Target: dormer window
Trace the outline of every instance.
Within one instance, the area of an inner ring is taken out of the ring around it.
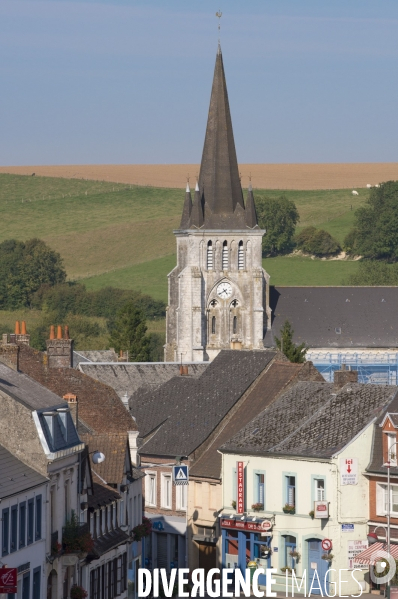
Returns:
[[[57,415],[57,412],[44,412],[43,415],[50,437],[51,441],[53,441],[54,437],[54,417],[58,416]]]
[[[67,415],[68,409],[58,409],[59,419],[59,421],[61,433],[65,441],[67,441]]]
[[[398,447],[397,442],[397,438],[395,433],[386,433],[387,443],[387,462],[389,459],[391,466],[397,466],[397,451]]]

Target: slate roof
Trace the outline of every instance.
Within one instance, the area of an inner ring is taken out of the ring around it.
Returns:
[[[121,498],[121,497],[118,491],[107,485],[93,472],[93,494],[88,496],[88,507],[95,509],[108,505]]]
[[[386,414],[382,414],[376,421],[374,427],[374,431],[372,447],[371,459],[366,471],[370,473],[378,473],[387,474],[387,468],[383,464],[382,430],[381,425]],[[397,420],[398,404],[398,397],[396,397],[388,407],[387,413],[391,413],[392,418],[394,425]],[[391,465],[389,474],[398,476],[398,466],[395,467]]]
[[[118,362],[118,356],[114,350],[98,350],[78,351],[74,350],[73,353],[73,367],[76,368],[80,362],[86,363],[97,362]]]
[[[248,395],[245,400],[202,456],[198,458],[190,469],[190,476],[194,476],[221,479],[222,457],[218,451],[218,448],[225,443],[268,406],[299,372],[303,366],[302,364],[293,364],[289,362],[273,362],[260,379],[254,388]]]
[[[38,486],[49,481],[48,479],[29,467],[0,445],[0,499],[4,499],[8,497]]]
[[[349,383],[337,391],[331,383],[300,382],[289,389],[276,401],[253,420],[228,442],[222,446],[221,451],[227,453],[240,453],[257,455],[319,457],[330,458],[338,452],[378,416],[385,413],[388,406],[397,394],[397,386],[365,385]]]
[[[98,475],[104,480],[106,484],[121,484],[125,473],[125,469],[126,453],[128,458],[130,455],[128,449],[127,436],[125,432],[123,433],[103,433],[90,435],[85,433],[81,435],[84,442],[89,446],[90,452],[98,450],[102,452],[105,456],[105,460],[99,464],[91,464],[91,469],[94,475]]]
[[[121,398],[125,395],[132,396],[138,389],[145,391],[157,388],[172,378],[179,375],[179,371],[180,365],[176,363],[125,363],[109,364],[81,363],[79,367],[80,371],[89,376],[113,388]],[[190,377],[199,377],[209,365],[207,361],[206,363],[183,363],[188,365]]]
[[[215,428],[275,356],[277,352],[256,350],[252,351],[245,350],[239,351],[223,350],[207,367],[201,376],[197,379],[184,376],[175,377],[156,390],[145,394],[138,392],[130,398],[130,409],[137,422],[141,437],[146,437],[162,424],[158,431],[148,439],[144,439],[144,443],[140,450],[140,454],[175,455],[188,456],[205,441]]]
[[[275,347],[275,336],[280,337],[280,330],[287,318],[294,328],[294,342],[299,343],[304,342],[311,348],[323,347],[336,348],[367,348],[398,347],[398,287],[350,287],[270,287],[270,306],[272,310],[272,330],[267,330],[264,341],[265,347]]]
[[[94,544],[93,555],[99,557],[104,554],[116,547],[130,540],[129,533],[122,531],[119,527],[109,532],[98,537],[94,539]]]
[[[0,391],[1,391],[12,397],[32,411],[40,410],[57,407],[68,407],[66,401],[25,374],[16,371],[5,365],[0,362]]]

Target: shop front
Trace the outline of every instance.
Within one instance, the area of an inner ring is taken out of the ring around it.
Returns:
[[[222,567],[229,569],[239,569],[244,573],[248,563],[252,561],[256,562],[258,567],[265,570],[270,567],[270,559],[271,549],[270,545],[272,536],[271,532],[272,524],[270,520],[262,519],[254,517],[221,517],[220,522],[222,534]],[[266,582],[266,575],[259,575],[259,585],[265,586]]]
[[[144,515],[152,520],[152,534],[144,539],[144,567],[149,569],[160,568],[165,568],[169,573],[172,568],[186,567],[186,519],[174,516],[157,515],[146,513]]]

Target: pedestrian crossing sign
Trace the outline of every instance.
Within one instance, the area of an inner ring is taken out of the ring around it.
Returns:
[[[188,465],[180,465],[182,464],[173,466],[173,483],[176,485],[187,485],[189,481]]]

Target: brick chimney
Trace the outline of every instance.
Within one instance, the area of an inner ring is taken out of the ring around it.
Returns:
[[[64,394],[63,399],[68,402],[68,404],[73,421],[77,429],[78,417],[78,403],[77,396],[71,393],[69,393],[65,395]]]
[[[120,350],[118,358],[118,362],[128,362],[128,355],[127,351]]]
[[[20,349],[18,345],[14,343],[4,343],[4,337],[3,341],[0,347],[0,362],[5,364],[14,370],[18,371],[19,367],[19,351]]]
[[[23,321],[20,324],[19,321],[16,321],[14,337],[16,343],[24,344],[25,345],[30,346],[30,336],[31,335],[27,334],[26,323],[27,322]]]
[[[55,329],[54,325],[51,325],[50,330],[50,337],[47,341],[47,356],[48,366],[51,368],[69,368],[73,367],[73,340],[69,338],[69,334],[68,327],[65,327],[64,336],[62,336],[62,327],[58,324],[56,339],[55,336]]]
[[[358,383],[358,371],[352,370],[348,370],[345,364],[342,364],[340,371],[334,371],[334,386],[339,389],[343,387],[346,383]]]

